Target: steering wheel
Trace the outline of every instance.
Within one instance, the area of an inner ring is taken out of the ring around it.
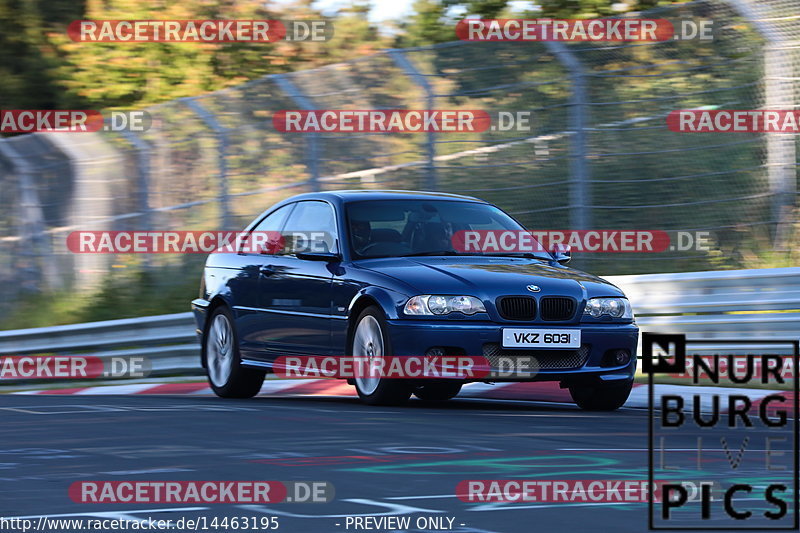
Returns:
[[[369,250],[373,249],[378,245],[383,243],[379,241],[380,242],[375,242],[368,244],[359,251],[359,255],[363,255],[367,253]]]

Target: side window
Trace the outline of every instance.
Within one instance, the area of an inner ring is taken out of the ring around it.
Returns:
[[[257,224],[252,230],[250,235],[255,232],[277,232],[282,229],[287,218],[296,204],[292,203],[282,207],[268,215]],[[260,244],[261,240],[253,239],[252,246],[258,249],[264,248],[264,245]],[[249,249],[251,244],[250,242],[245,242],[242,249]],[[252,253],[255,250],[247,250]],[[250,240],[250,236],[248,236],[248,241]],[[266,240],[262,236],[262,240]]]
[[[270,214],[257,224],[253,231],[279,231],[282,229],[284,222],[291,211],[292,207],[296,204],[289,204],[278,209]]]
[[[291,253],[304,250],[320,252],[337,252],[336,242],[337,236],[334,210],[328,203],[320,201],[302,201],[297,203],[282,232],[287,239],[291,239],[291,245],[286,247],[286,252]]]

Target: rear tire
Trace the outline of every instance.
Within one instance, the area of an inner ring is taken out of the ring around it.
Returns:
[[[355,323],[350,348],[350,354],[355,357],[372,358],[388,357],[392,356],[392,348],[388,333],[388,327],[382,311],[376,306],[369,306],[361,312]],[[356,390],[361,400],[368,405],[397,405],[405,403],[411,396],[411,387],[401,379],[392,379],[364,376],[354,378]]]
[[[568,388],[575,403],[582,409],[590,411],[613,411],[624,405],[629,396],[632,389],[633,380],[621,384],[616,382],[579,385],[572,385]]]
[[[456,380],[442,380],[440,381],[432,381],[429,383],[425,383],[421,386],[413,391],[414,395],[421,400],[428,401],[444,401],[449,400],[457,396],[461,389],[463,382]]]
[[[225,398],[249,398],[255,396],[261,389],[265,375],[264,371],[242,367],[238,341],[235,329],[232,312],[225,306],[220,306],[213,310],[209,318],[204,336],[203,353],[209,384],[216,395]]]

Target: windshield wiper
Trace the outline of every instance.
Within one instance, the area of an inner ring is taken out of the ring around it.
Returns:
[[[413,257],[436,256],[451,256],[474,257],[505,257],[530,258],[545,261],[549,261],[553,259],[549,257],[539,256],[529,252],[503,253],[471,252],[460,252],[449,250],[451,251],[437,251],[419,252],[394,256],[371,256],[368,258],[383,257]]]
[[[479,255],[498,257],[509,257],[530,258],[539,260],[548,261],[552,260],[552,258],[548,257],[539,256],[533,253],[529,252],[515,252],[511,253],[483,253]]]
[[[450,250],[451,251],[438,251],[420,252],[402,255],[398,257],[408,257],[431,256],[462,256],[475,255],[477,254],[462,253]]]

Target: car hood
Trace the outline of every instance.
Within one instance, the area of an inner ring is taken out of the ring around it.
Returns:
[[[548,295],[570,296],[580,300],[588,297],[607,296],[619,296],[624,295],[616,286],[598,277],[581,271],[528,258],[494,257],[448,257],[384,258],[360,261],[360,266],[393,279],[407,286],[405,290],[410,294],[462,294],[473,295],[483,299],[502,295],[529,294],[528,285],[536,285],[541,289],[535,293],[541,296]]]

